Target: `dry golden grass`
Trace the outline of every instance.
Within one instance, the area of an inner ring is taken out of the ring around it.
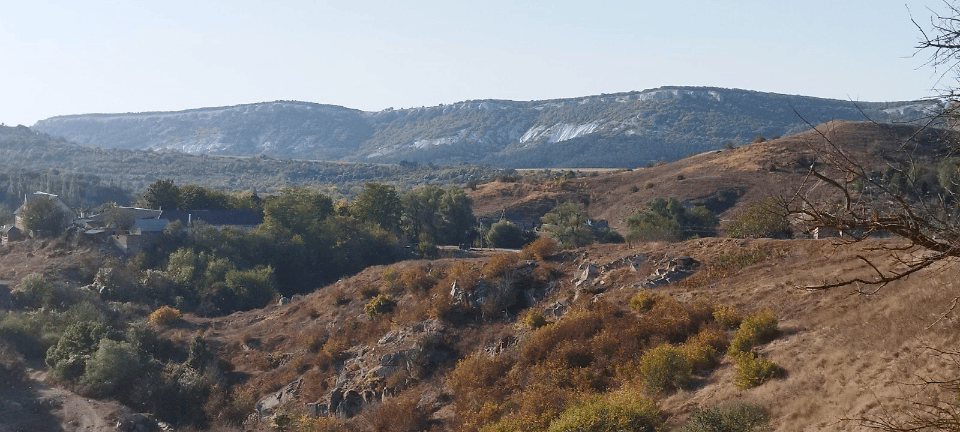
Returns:
[[[493,255],[493,256],[488,259],[485,265],[481,268],[480,273],[484,278],[491,279],[500,277],[514,270],[521,259],[518,254],[510,252]]]
[[[559,246],[551,237],[545,236],[539,236],[534,240],[523,247],[520,255],[525,259],[536,259],[541,261],[555,254],[559,250]]]

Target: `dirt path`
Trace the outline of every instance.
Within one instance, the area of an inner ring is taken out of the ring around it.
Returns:
[[[116,418],[122,406],[114,402],[104,402],[86,398],[68,390],[51,386],[45,383],[46,371],[28,369],[29,380],[18,380],[4,372],[0,372],[0,432],[54,431],[73,432],[85,432],[116,431]]]

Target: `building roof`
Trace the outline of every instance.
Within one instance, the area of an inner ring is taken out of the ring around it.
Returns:
[[[261,215],[253,209],[240,209],[236,210],[163,210],[160,217],[171,221],[178,220],[185,225],[192,221],[199,220],[215,226],[231,225],[236,226],[254,226],[259,224],[263,221]]]
[[[149,232],[161,232],[170,222],[170,220],[164,219],[150,219],[142,218],[135,221],[131,229],[132,231]]]
[[[38,198],[43,198],[54,201],[55,204],[63,211],[72,214],[73,210],[59,199],[58,195],[38,191],[30,195],[25,195],[25,203],[34,200]],[[23,212],[24,206],[22,205],[14,211],[14,215],[19,215]]]

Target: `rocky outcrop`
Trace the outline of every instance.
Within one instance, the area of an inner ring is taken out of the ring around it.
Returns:
[[[281,390],[261,398],[255,405],[256,413],[260,418],[264,418],[269,415],[282,404],[295,399],[304,383],[304,379],[300,378],[283,387]]]
[[[451,354],[445,347],[444,337],[445,327],[437,320],[419,322],[410,326],[392,330],[380,338],[375,346],[363,346],[351,348],[347,353],[351,356],[344,360],[334,387],[322,399],[304,404],[305,411],[315,416],[337,416],[347,418],[354,416],[366,405],[393,396],[397,390],[395,386],[407,386],[428,375],[435,365],[446,360]],[[290,392],[285,389],[264,399],[265,407],[279,405]],[[258,415],[261,407],[258,402]]]
[[[683,256],[667,261],[666,265],[658,268],[643,282],[643,286],[648,287],[654,287],[664,285],[675,282],[692,274],[699,266],[699,262],[688,256]]]
[[[123,432],[164,432],[171,431],[174,429],[168,424],[163,422],[159,422],[150,415],[139,413],[123,413],[117,421],[116,430]]]

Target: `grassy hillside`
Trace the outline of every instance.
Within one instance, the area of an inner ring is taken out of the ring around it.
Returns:
[[[802,287],[873,274],[859,256],[892,266],[884,249],[903,244],[896,238],[877,238],[850,245],[831,239],[740,239],[717,237],[673,242],[634,242],[558,250],[540,242],[521,251],[443,249],[439,258],[411,260],[370,267],[318,289],[271,302],[267,307],[216,317],[159,313],[158,304],[129,300],[104,301],[99,293],[75,287],[107,281],[98,269],[108,267],[158,279],[157,273],[134,273],[145,264],[136,258],[119,262],[105,250],[55,241],[0,246],[0,344],[5,374],[17,376],[17,365],[43,369],[36,361],[45,344],[52,346],[68,320],[88,320],[93,309],[126,328],[111,347],[140,346],[157,363],[157,381],[136,381],[138,393],[190,399],[189,411],[126,396],[133,408],[155,407],[157,416],[184,429],[241,430],[562,430],[571,425],[624,419],[657,427],[699,431],[707,413],[738,412],[738,431],[753,421],[777,431],[824,430],[866,430],[867,421],[907,419],[912,401],[955,403],[955,392],[939,386],[916,386],[926,380],[954,379],[950,358],[937,352],[954,348],[958,315],[953,309],[957,269],[945,262],[865,295],[854,286],[821,291]],[[590,215],[623,229],[626,216],[652,197],[672,197],[709,206],[727,223],[758,198],[788,195],[807,180],[806,169],[822,141],[812,134],[799,134],[638,169],[592,173],[535,173],[482,184],[470,192],[476,214],[494,215],[500,210],[533,221],[559,201],[582,202]],[[872,170],[900,162],[893,151],[901,138],[914,136],[920,145],[913,159],[936,163],[944,149],[937,132],[916,135],[917,129],[860,123],[833,123],[822,129]],[[22,288],[30,273],[40,273],[57,289],[31,300]],[[41,421],[71,421],[65,409],[40,404]],[[815,189],[809,198],[831,203],[837,197]],[[29,312],[26,301],[49,302],[44,312]],[[85,395],[96,389],[81,379],[74,390]],[[0,424],[23,427],[25,420],[12,416]]]

